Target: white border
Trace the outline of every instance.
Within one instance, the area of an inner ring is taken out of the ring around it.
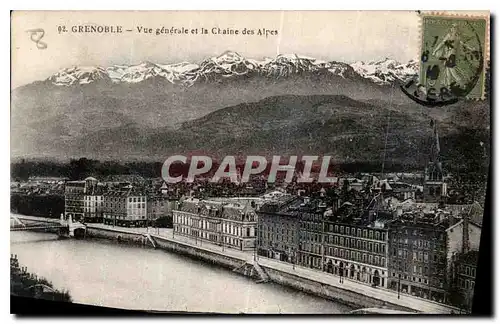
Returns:
[[[273,1],[265,0],[233,1],[197,0],[172,2],[160,1],[121,1],[117,3],[105,3],[101,0],[89,0],[74,2],[60,0],[56,1],[18,1],[12,2],[15,10],[413,10],[417,9],[426,10],[471,10],[471,4],[474,10],[491,10],[492,14],[498,13],[497,9],[498,1],[475,0],[471,2],[461,1],[441,1],[429,0],[409,1],[393,0],[382,3],[378,1],[326,1],[322,3],[314,1]],[[10,126],[9,122],[10,92],[10,73],[3,73],[1,77],[3,110],[0,120],[2,124],[0,139],[5,158],[1,159],[1,205],[6,214],[10,212],[9,207],[9,199],[10,191],[7,185],[10,181],[9,159],[10,155],[9,138]],[[11,320],[15,318],[10,313],[8,298],[8,273],[9,235],[5,226],[2,238],[2,262],[7,263],[1,267],[0,281],[2,285],[0,291],[5,298],[1,304],[3,308],[1,314]],[[6,8],[2,12],[2,29],[4,44],[10,39],[10,14]],[[313,320],[332,321],[342,321],[346,319],[334,318],[307,318],[299,317],[292,320],[307,321]],[[5,46],[2,55],[4,66],[10,65],[10,47]],[[425,317],[420,320],[431,321],[450,322],[455,319],[442,319]],[[256,320],[263,321],[289,320],[293,318],[274,318],[253,318]],[[183,320],[206,320],[217,321],[221,318],[189,318]],[[493,113],[495,125],[500,125],[500,113]],[[387,318],[381,319],[370,318],[364,320],[371,322],[385,322]],[[500,201],[500,191],[494,191],[494,201]],[[495,301],[495,309],[500,309],[498,306],[500,297],[496,296]],[[500,173],[496,172],[493,185],[499,180]],[[500,222],[495,221],[495,233],[500,232],[498,229]],[[499,156],[494,151],[494,160],[499,162]],[[496,277],[495,284],[497,289],[500,281]],[[494,251],[499,251],[496,239]],[[496,218],[496,207],[491,218]],[[41,320],[53,321],[54,317]],[[493,135],[493,143],[496,139],[496,131]],[[166,319],[170,321],[175,321],[174,317]],[[477,321],[468,317],[466,321]],[[87,319],[94,321],[101,321],[101,319]],[[497,39],[491,39],[492,45]],[[491,111],[495,111],[496,107],[491,107]],[[236,317],[229,320],[241,320]],[[494,90],[499,90],[496,83]],[[35,321],[34,318],[25,322]],[[491,72],[496,75],[496,70]]]

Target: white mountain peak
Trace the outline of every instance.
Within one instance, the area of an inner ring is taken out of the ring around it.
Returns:
[[[263,58],[263,60],[248,59],[234,51],[226,51],[219,55],[205,59],[199,64],[184,62],[163,64],[146,61],[134,65],[113,65],[108,67],[76,66],[63,69],[46,79],[56,85],[69,85],[87,84],[99,81],[119,83],[137,83],[154,78],[164,79],[173,84],[181,84],[189,86],[200,80],[211,81],[222,77],[227,78],[253,74],[279,78],[299,73],[324,71],[343,78],[362,77],[370,80],[378,84],[387,84],[397,81],[401,81],[416,74],[418,66],[417,61],[411,61],[405,64],[401,64],[392,59],[388,58],[367,63],[360,61],[350,64],[339,62],[319,60],[311,57],[290,53],[280,54],[273,58]]]

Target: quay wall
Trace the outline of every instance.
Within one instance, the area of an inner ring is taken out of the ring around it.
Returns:
[[[347,305],[356,308],[370,308],[374,307],[379,308],[386,307],[397,310],[413,312],[417,310],[391,303],[373,296],[366,295],[346,289],[329,285],[307,278],[262,264],[260,266],[269,277],[270,281],[286,286],[317,296]],[[234,270],[249,264],[243,259],[227,255],[222,252],[217,252],[200,247],[191,245],[164,237],[151,234],[150,235],[156,246],[156,248],[180,254],[212,264],[224,267],[230,270]],[[107,229],[87,226],[86,238],[96,238],[112,240],[124,244],[132,244],[153,247],[151,243],[145,234],[119,229]],[[246,272],[236,271],[241,274],[247,274]],[[247,272],[250,276],[254,272]]]
[[[271,268],[261,264],[260,265],[268,275],[271,281],[286,286],[291,287],[300,291],[345,304],[354,308],[378,308],[387,307],[391,309],[411,312],[415,312],[415,310],[387,302],[384,300],[378,299],[372,296],[365,295],[345,289],[340,288],[302,277],[294,274]]]
[[[242,266],[247,262],[245,260],[219,253],[206,249],[202,247],[194,247],[190,245],[180,242],[167,239],[167,238],[154,235],[151,235],[155,241],[158,248],[189,256],[198,259],[202,260],[206,262],[224,267],[233,270]]]

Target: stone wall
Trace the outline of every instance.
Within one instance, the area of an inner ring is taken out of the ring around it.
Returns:
[[[381,308],[385,306],[392,309],[406,311],[414,312],[414,310],[401,306],[389,303],[371,296],[368,296],[347,290],[339,288],[301,277],[285,272],[277,270],[261,265],[272,281],[282,285],[288,286],[304,292],[342,303],[355,308],[373,308],[371,307]]]
[[[183,243],[170,240],[166,238],[154,235],[151,235],[155,242],[158,248],[170,251],[181,254],[213,264],[219,265],[232,270],[236,268],[240,267],[245,264],[245,260],[240,259],[222,254],[218,253],[205,249],[201,247],[194,247]]]
[[[138,233],[134,233],[122,230],[115,229],[111,230],[112,229],[94,228],[88,226],[86,230],[86,237],[93,238],[107,239],[119,242],[120,243],[139,245],[143,246],[147,245],[151,246],[151,244],[147,238],[142,234]]]

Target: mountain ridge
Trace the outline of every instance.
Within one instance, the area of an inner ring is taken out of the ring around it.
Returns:
[[[114,65],[107,67],[93,66],[75,66],[64,68],[47,78],[46,81],[59,86],[65,86],[84,85],[95,82],[132,83],[137,83],[154,78],[161,78],[173,84],[191,86],[199,82],[217,81],[221,79],[245,76],[261,76],[277,78],[287,77],[294,74],[325,72],[344,78],[355,78],[359,76],[380,85],[387,85],[393,82],[399,81],[403,82],[417,74],[418,67],[416,62],[400,63],[392,59],[387,58],[366,63],[359,61],[351,64],[335,61],[326,61],[296,54],[280,54],[273,58],[265,58],[261,60],[246,58],[234,51],[225,51],[221,55],[207,58],[198,63],[183,62],[166,64],[155,63],[148,61],[130,65]]]

